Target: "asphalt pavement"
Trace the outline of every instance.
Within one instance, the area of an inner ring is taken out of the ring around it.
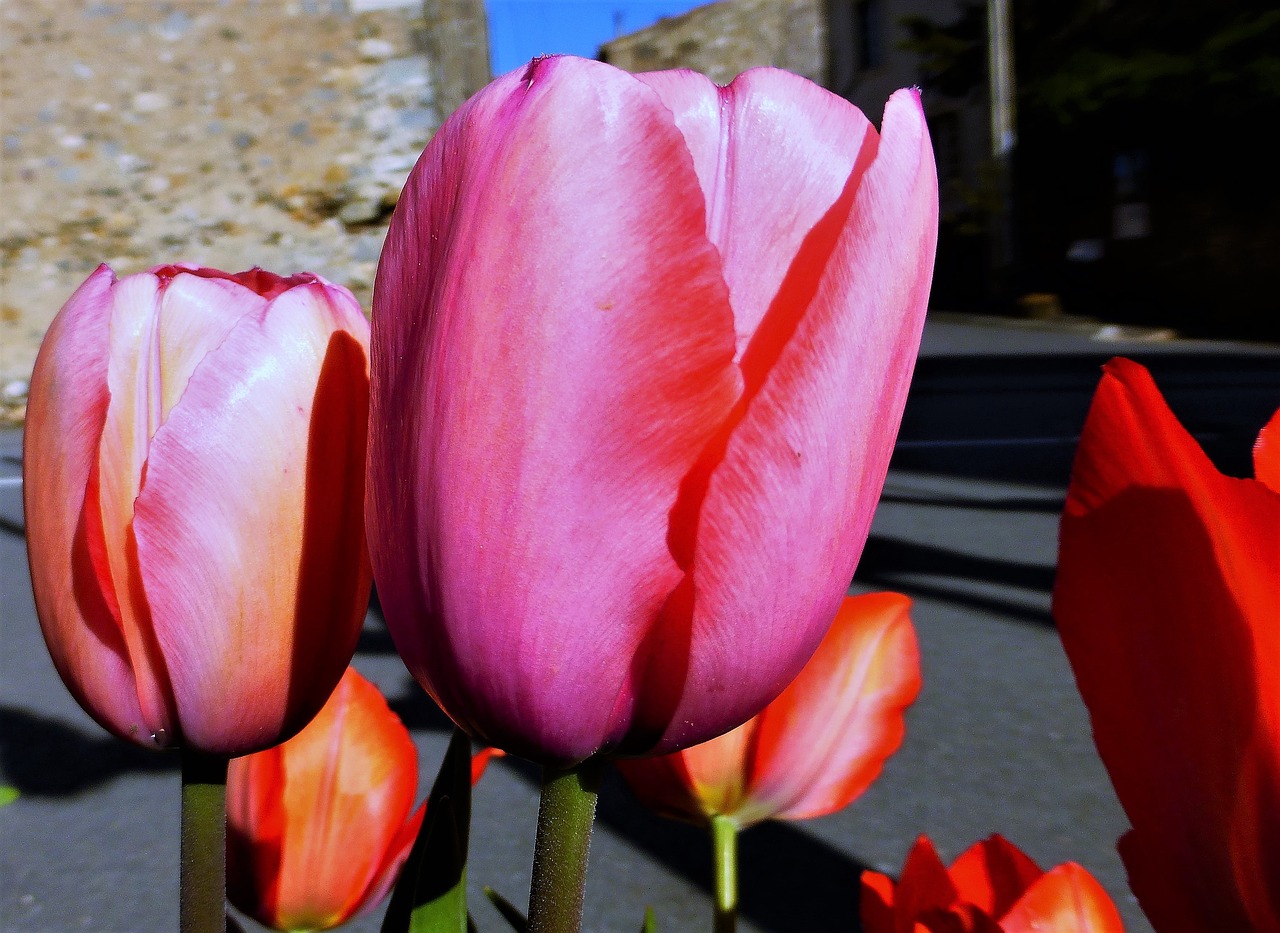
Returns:
[[[1129,893],[1113,843],[1127,825],[1090,740],[1088,723],[1049,615],[1057,526],[1074,443],[1102,362],[1116,354],[1148,362],[1174,407],[1225,470],[1244,473],[1252,436],[1280,402],[1280,347],[1208,342],[1146,340],[1081,322],[1044,325],[939,315],[929,323],[902,435],[854,590],[895,589],[912,596],[924,670],[924,691],[909,714],[905,744],[870,791],[841,813],[808,822],[767,824],[745,832],[741,850],[742,933],[846,933],[857,929],[858,873],[864,867],[896,874],[915,836],[928,833],[946,859],[992,832],[1003,833],[1046,868],[1070,859],[1085,865],[1114,897],[1131,933],[1151,930]],[[0,783],[18,787],[20,799],[0,809],[0,930],[13,933],[166,931],[177,928],[178,770],[174,757],[137,750],[103,733],[72,701],[51,666],[35,620],[27,576],[20,482],[20,431],[0,431]],[[665,933],[709,929],[710,851],[700,830],[650,816],[612,776],[603,790],[591,856],[584,930],[631,933],[651,904]],[[482,932],[508,929],[478,891],[489,884],[520,905],[527,895],[537,796],[536,771],[518,760],[498,760],[475,791],[470,878],[473,911]],[[375,611],[370,613],[355,664],[383,690],[411,730],[420,751],[424,794],[447,743],[449,724],[405,672]],[[379,911],[348,926],[358,932],[378,929]]]

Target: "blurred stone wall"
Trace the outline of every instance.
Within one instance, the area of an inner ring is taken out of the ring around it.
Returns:
[[[367,309],[388,215],[416,158],[457,98],[487,81],[488,60],[482,0],[24,0],[0,3],[0,381],[9,418],[21,417],[23,390],[39,341],[62,303],[101,261],[123,276],[162,263],[187,261],[234,271],[258,265],[283,274],[310,270],[351,288]],[[453,45],[444,69],[428,55],[432,34],[469,37]]]
[[[721,0],[677,17],[666,18],[647,28],[615,39],[601,47],[601,59],[632,72],[691,67],[723,85],[750,67],[769,65],[795,72],[825,86],[827,79],[827,39],[824,0]]]

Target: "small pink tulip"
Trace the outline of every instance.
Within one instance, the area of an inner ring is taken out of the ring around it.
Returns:
[[[142,745],[179,746],[222,756],[239,755],[275,744],[297,731],[319,710],[350,660],[367,603],[369,579],[362,524],[363,470],[367,426],[367,323],[351,293],[308,273],[284,278],[256,269],[234,275],[190,266],[165,266],[120,280],[101,265],[67,302],[48,331],[32,377],[24,453],[24,483],[30,564],[37,611],[54,664],[75,698],[104,728]]]
[[[851,104],[792,74],[757,68],[722,88],[692,71],[631,75],[598,62],[553,56],[496,80],[450,118],[418,162],[394,214],[375,289],[368,523],[376,581],[395,641],[410,670],[453,719],[481,741],[560,767],[606,752],[666,752],[707,740],[754,716],[794,678],[821,640],[851,580],[887,469],[921,332],[936,242],[938,183],[918,93],[900,90],[887,104],[881,133]]]
[[[619,761],[616,765],[639,800],[662,814],[704,825],[717,816],[729,817],[742,829],[767,819],[801,819],[821,816],[843,808],[868,788],[904,737],[903,714],[919,693],[921,682],[918,647],[908,613],[911,600],[897,593],[876,593],[846,598],[829,632],[797,679],[759,714],[732,732],[670,755]]]

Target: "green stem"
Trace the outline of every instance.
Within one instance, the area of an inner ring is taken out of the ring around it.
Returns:
[[[711,821],[711,831],[714,855],[715,912],[714,917],[714,933],[735,933],[738,895],[737,845],[738,827],[736,821],[730,817],[716,814]]]
[[[604,769],[603,762],[589,759],[565,771],[544,770],[536,836],[529,913],[528,933],[579,933],[581,922],[588,851],[598,792]]]
[[[183,749],[181,753],[182,777],[180,875],[180,933],[225,933],[225,848],[227,759]]]

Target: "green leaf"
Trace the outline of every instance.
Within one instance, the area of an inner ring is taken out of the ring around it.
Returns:
[[[657,933],[656,917],[652,907],[646,906],[644,920],[641,929],[641,933]]]
[[[19,792],[15,787],[4,785],[0,785],[0,807],[6,806],[19,798]]]
[[[517,933],[527,933],[528,921],[522,912],[490,886],[484,886],[483,891],[493,905],[513,929]]]
[[[469,832],[471,791],[471,743],[465,732],[455,729],[447,752],[428,799],[426,815],[416,840],[395,887],[381,929],[382,933],[468,933],[468,919],[466,904],[466,867]]]

